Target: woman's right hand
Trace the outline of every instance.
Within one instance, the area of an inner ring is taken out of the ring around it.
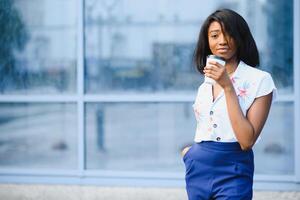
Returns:
[[[188,152],[191,147],[192,146],[187,146],[186,148],[185,146],[181,152],[182,157],[184,157],[187,152]]]

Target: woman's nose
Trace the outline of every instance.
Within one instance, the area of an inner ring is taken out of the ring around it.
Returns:
[[[220,45],[224,45],[228,43],[227,42],[226,37],[222,34],[221,36],[220,34],[219,40],[220,38],[219,43]]]

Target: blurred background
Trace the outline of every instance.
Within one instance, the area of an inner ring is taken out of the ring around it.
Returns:
[[[241,14],[247,21],[257,43],[260,52],[261,68],[271,73],[279,90],[279,98],[273,106],[269,117],[262,134],[262,140],[255,145],[256,181],[299,183],[300,167],[297,163],[300,141],[296,140],[298,132],[294,129],[296,121],[295,104],[299,105],[300,97],[296,95],[294,86],[300,84],[295,79],[294,69],[300,65],[294,62],[294,56],[300,53],[294,51],[294,40],[299,41],[299,35],[293,35],[294,20],[299,24],[299,19],[294,19],[294,0],[213,0],[209,1],[187,0],[41,0],[0,0],[0,182],[29,182],[34,177],[37,182],[72,183],[81,183],[83,176],[88,184],[91,177],[91,183],[118,184],[114,179],[123,178],[124,185],[132,185],[131,178],[138,178],[141,182],[156,178],[156,184],[162,183],[168,186],[184,186],[184,166],[181,160],[180,151],[183,146],[192,142],[195,132],[196,123],[192,107],[198,87],[204,79],[195,69],[192,63],[192,57],[201,24],[209,14],[218,8],[230,8]],[[56,176],[50,182],[47,176]],[[71,176],[75,179],[70,180],[65,176]],[[25,175],[30,179],[21,179]]]

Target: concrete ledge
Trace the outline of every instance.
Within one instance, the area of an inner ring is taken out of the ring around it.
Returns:
[[[159,199],[168,200],[183,200],[188,199],[184,188],[157,188],[141,187],[137,188],[129,187],[110,187],[69,185],[49,185],[17,184],[0,184],[0,200],[31,200],[35,199],[42,200],[161,200]],[[273,191],[258,191],[254,190],[254,200],[291,200],[300,199],[300,192],[291,191],[287,192]]]

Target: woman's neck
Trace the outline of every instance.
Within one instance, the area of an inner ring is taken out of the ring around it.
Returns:
[[[236,69],[238,65],[238,61],[235,56],[234,58],[233,56],[233,58],[226,60],[226,65],[225,63],[226,70],[228,74],[232,74]]]

